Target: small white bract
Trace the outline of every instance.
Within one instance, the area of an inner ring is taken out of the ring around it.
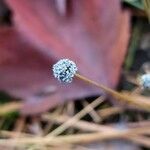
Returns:
[[[141,76],[140,82],[143,87],[143,88],[148,89],[150,89],[150,74],[148,73],[149,74],[145,74]]]
[[[53,65],[53,73],[55,78],[56,78],[61,82],[67,83],[71,83],[72,81],[72,79],[77,71],[77,67],[75,63],[72,61],[68,59],[63,59],[59,60],[56,64]]]

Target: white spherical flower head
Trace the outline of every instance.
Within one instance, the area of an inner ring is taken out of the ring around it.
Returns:
[[[145,74],[141,76],[140,82],[143,87],[143,88],[148,89],[150,90],[150,73],[146,74]]]
[[[61,82],[67,83],[71,83],[72,81],[72,79],[77,71],[77,67],[75,63],[72,61],[68,59],[63,59],[59,60],[56,64],[53,65],[53,73],[55,78],[56,78]]]

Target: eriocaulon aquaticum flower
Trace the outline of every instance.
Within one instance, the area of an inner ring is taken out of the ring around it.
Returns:
[[[56,64],[53,65],[53,73],[55,78],[57,78],[60,82],[67,83],[71,83],[73,78],[77,71],[78,70],[76,64],[72,61],[68,59],[63,59],[59,60]]]
[[[149,89],[150,91],[150,73],[148,73],[143,75],[142,75],[140,79],[140,82],[143,88],[145,89]]]

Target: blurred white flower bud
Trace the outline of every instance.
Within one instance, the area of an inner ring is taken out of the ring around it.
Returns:
[[[146,89],[150,89],[150,74],[148,73],[149,74],[145,74],[140,77],[140,82],[143,88]]]

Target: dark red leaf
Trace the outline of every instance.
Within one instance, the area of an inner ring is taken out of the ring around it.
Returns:
[[[14,18],[15,27],[15,31],[11,29],[2,31],[0,35],[0,66],[1,64],[0,72],[1,76],[0,83],[0,88],[6,90],[19,97],[23,97],[25,99],[32,99],[25,109],[26,109],[25,113],[34,113],[46,110],[54,105],[53,98],[48,100],[40,99],[39,98],[39,93],[44,92],[48,90],[54,94],[55,100],[57,99],[57,104],[65,100],[78,98],[100,93],[98,90],[80,81],[75,80],[71,85],[64,85],[60,84],[54,79],[50,70],[53,63],[62,58],[69,58],[77,63],[80,73],[98,82],[100,82],[110,87],[114,88],[117,84],[119,77],[122,63],[125,55],[127,43],[129,36],[129,30],[128,13],[121,10],[119,0],[111,1],[113,0],[71,0],[66,16],[62,16],[57,9],[56,1],[42,0],[29,0],[31,1],[23,0],[6,0],[12,10]],[[35,103],[36,98],[39,100]]]

